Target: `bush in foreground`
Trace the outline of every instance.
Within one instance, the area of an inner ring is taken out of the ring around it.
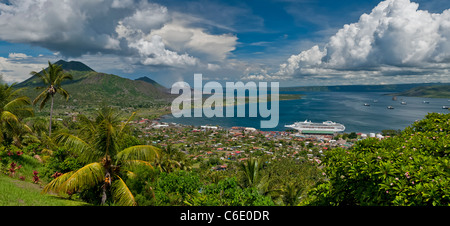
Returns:
[[[305,204],[312,205],[391,205],[400,206],[409,205],[416,206],[431,205],[435,206],[450,205],[450,139],[449,135],[450,129],[450,114],[429,113],[423,120],[416,122],[411,126],[402,131],[400,135],[380,141],[374,138],[358,141],[351,150],[337,149],[328,152],[323,162],[325,173],[329,180],[317,185],[310,193],[313,198]]]

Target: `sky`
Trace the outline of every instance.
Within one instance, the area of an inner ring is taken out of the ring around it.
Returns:
[[[55,62],[60,59],[81,61],[97,71],[114,74],[131,79],[147,76],[167,87],[178,81],[192,83],[194,73],[202,73],[204,80],[221,82],[254,81],[278,82],[283,86],[417,83],[426,82],[450,82],[450,1],[434,0],[339,0],[229,0],[225,1],[213,0],[152,0],[0,0],[0,74],[6,83],[20,82],[30,77],[29,73],[44,68],[48,61]]]

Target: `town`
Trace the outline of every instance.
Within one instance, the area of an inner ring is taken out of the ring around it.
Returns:
[[[142,118],[129,123],[135,128],[134,134],[145,143],[165,150],[170,149],[176,149],[185,154],[187,158],[191,160],[192,168],[208,167],[212,170],[226,170],[235,167],[233,163],[241,162],[246,160],[251,156],[255,157],[264,156],[274,159],[279,158],[291,158],[301,161],[308,161],[320,164],[323,156],[326,151],[337,147],[348,149],[357,141],[368,137],[385,138],[380,134],[371,133],[369,135],[360,133],[313,134],[303,134],[295,130],[279,131],[263,131],[250,127],[240,127],[236,126],[229,128],[209,125],[195,126],[185,125],[173,123],[165,123],[158,120],[153,120]]]

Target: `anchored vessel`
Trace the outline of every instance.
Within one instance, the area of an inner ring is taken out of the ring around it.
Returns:
[[[339,123],[334,122],[330,121],[326,121],[321,123],[313,123],[310,121],[306,120],[303,122],[295,122],[294,124],[290,125],[285,125],[285,127],[295,129],[303,133],[325,133],[330,134],[338,132],[341,132],[345,130],[345,126]]]

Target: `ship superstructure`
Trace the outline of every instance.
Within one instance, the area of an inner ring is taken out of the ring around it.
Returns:
[[[295,129],[303,133],[333,133],[342,132],[345,130],[345,126],[339,123],[334,122],[330,121],[326,121],[321,123],[314,123],[310,121],[306,120],[303,122],[295,122],[294,124],[290,125],[285,125],[285,127]]]

